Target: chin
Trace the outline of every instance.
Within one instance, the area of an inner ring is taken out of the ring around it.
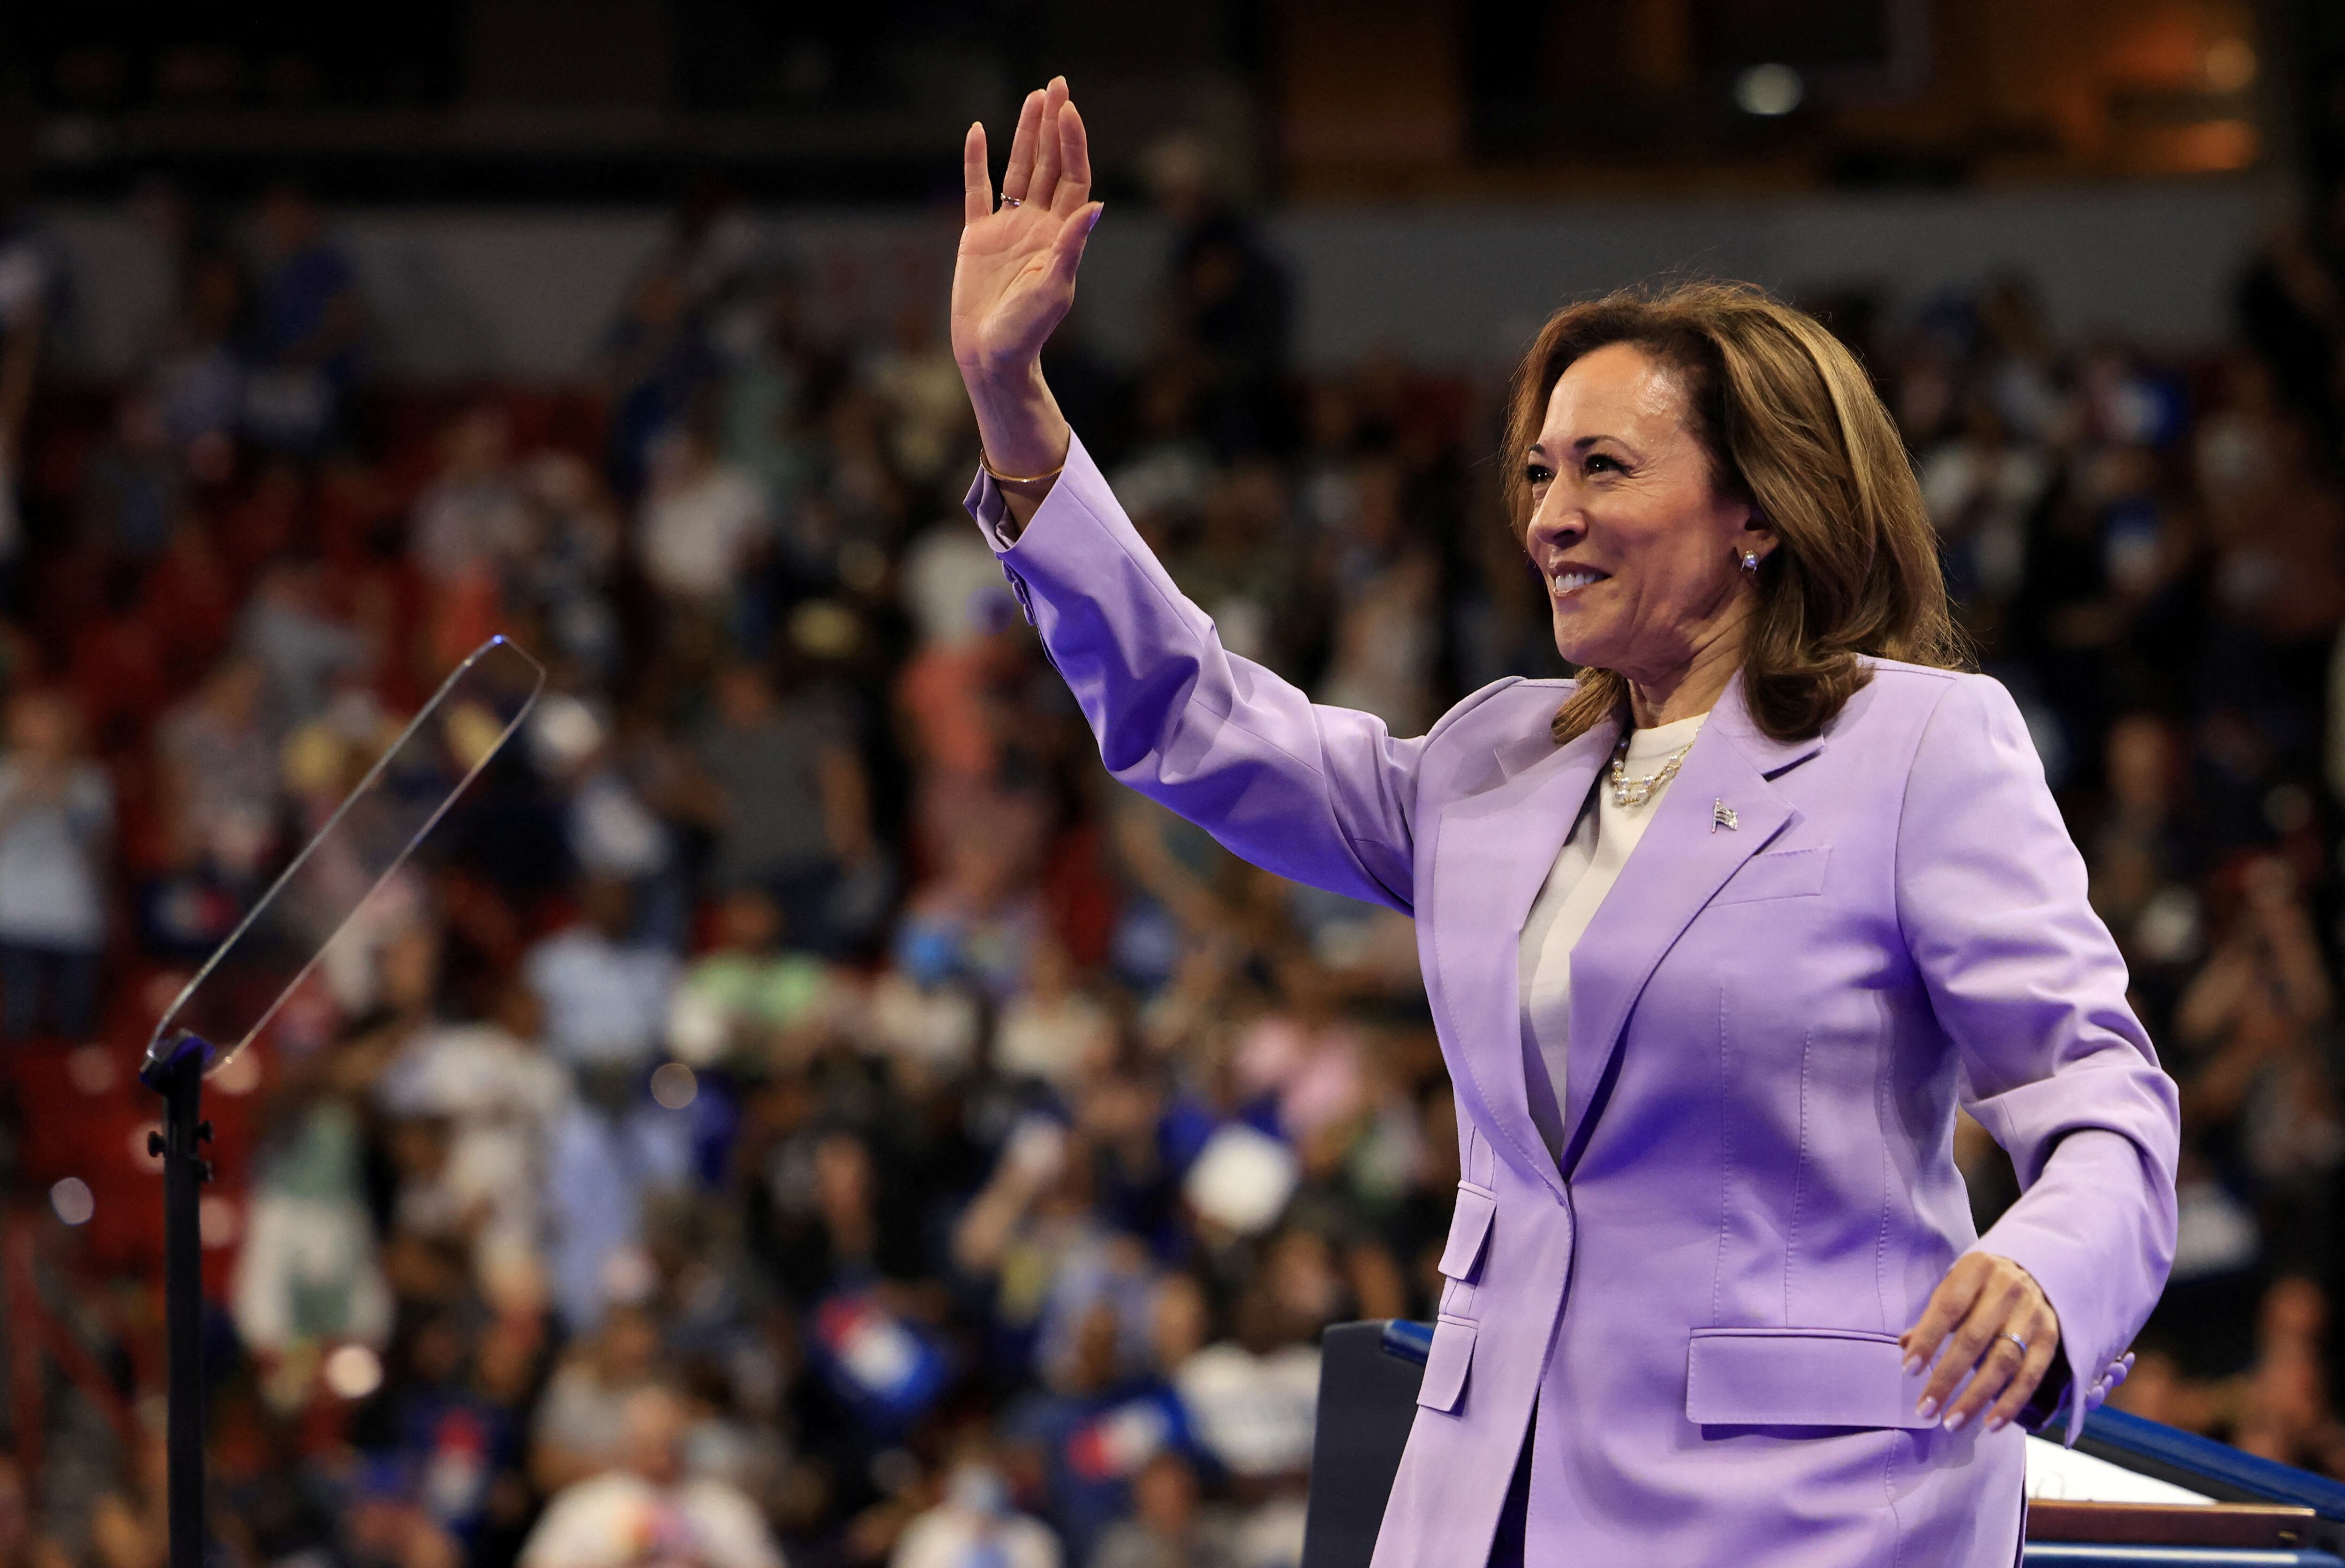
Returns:
[[[1558,654],[1573,665],[1592,665],[1601,668],[1610,667],[1607,655],[1606,639],[1592,633],[1580,617],[1568,615],[1558,610],[1552,618],[1554,641]]]

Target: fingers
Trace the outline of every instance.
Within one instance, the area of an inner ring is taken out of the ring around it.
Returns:
[[[1048,86],[1045,101],[1040,118],[1033,177],[1025,199],[1041,207],[1051,207],[1060,177],[1061,151],[1059,121],[1069,93],[1064,76],[1054,76]]]
[[[2058,1337],[2056,1326],[2038,1322],[2035,1333],[2016,1330],[2030,1346],[2024,1360],[1987,1413],[1985,1430],[1995,1432],[2015,1418],[2045,1378],[2057,1354]]]
[[[986,136],[981,123],[973,122],[964,139],[965,223],[976,223],[992,212],[992,190],[988,168]]]
[[[1999,1330],[2017,1305],[2022,1277],[2015,1269],[2007,1278],[1990,1267],[1977,1284],[1970,1309],[1946,1341],[1917,1409],[1925,1417],[1948,1405],[1949,1398],[1966,1374],[1977,1373],[1973,1382],[1982,1380],[1991,1370],[1986,1363]],[[1999,1341],[2015,1363],[2017,1348],[2007,1341]],[[2000,1390],[2005,1379],[1997,1378],[1986,1397]],[[1954,1426],[1954,1411],[1948,1409],[1946,1423]]]
[[[1020,110],[1001,187],[1004,199],[1025,200],[1032,177],[1046,94],[1040,88],[1027,95]]]
[[[1103,203],[1090,203],[1069,217],[1053,240],[1051,268],[1054,276],[1071,285],[1090,234],[1103,211]]]
[[[1965,1370],[1970,1373],[1968,1381],[1948,1404],[1943,1422],[1948,1431],[1959,1430],[2011,1387],[2035,1347],[2031,1340],[2025,1352],[2007,1334],[2003,1318],[1997,1317],[1984,1329],[1985,1339]],[[1956,1355],[1963,1338],[1958,1333]]]
[[[1989,1259],[1983,1254],[1968,1254],[1957,1259],[1933,1293],[1921,1318],[1901,1339],[1906,1352],[1905,1369],[1909,1375],[1934,1361],[1947,1333],[1967,1315],[1974,1302],[1983,1278],[1990,1267]]]
[[[1088,156],[1087,133],[1078,111],[1070,98],[1058,116],[1060,133],[1060,169],[1058,184],[1051,200],[1054,210],[1072,214],[1088,203],[1091,176]]]
[[[1955,1431],[1984,1413],[1988,1431],[1999,1430],[2020,1412],[2056,1359],[2060,1335],[2057,1317],[2036,1281],[2017,1263],[1988,1254],[1973,1254],[1957,1260],[1934,1293],[1920,1320],[1901,1340],[1908,1352],[1908,1374],[1934,1358],[1936,1365],[1916,1405],[1924,1420],[1944,1410],[1943,1424]]]

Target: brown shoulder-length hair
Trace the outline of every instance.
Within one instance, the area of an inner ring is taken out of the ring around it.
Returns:
[[[1815,319],[1750,285],[1706,282],[1617,292],[1558,310],[1544,326],[1518,372],[1511,393],[1505,454],[1508,511],[1518,540],[1526,538],[1531,509],[1524,454],[1539,435],[1553,387],[1575,359],[1608,344],[1631,343],[1672,368],[1684,391],[1693,434],[1708,455],[1717,491],[1754,505],[1774,527],[1779,543],[1761,564],[1742,673],[1744,701],[1760,729],[1780,741],[1815,735],[1869,678],[1864,654],[1943,667],[1964,667],[1969,652],[1948,606],[1933,530],[1901,435],[1855,358]],[[1553,720],[1558,744],[1575,737],[1626,704],[1627,681],[1616,671],[1582,667],[1578,689]]]

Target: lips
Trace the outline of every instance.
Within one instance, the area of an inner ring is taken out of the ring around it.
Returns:
[[[1609,579],[1609,573],[1583,566],[1568,566],[1551,572],[1547,578],[1551,592],[1557,598],[1571,598],[1594,583]]]

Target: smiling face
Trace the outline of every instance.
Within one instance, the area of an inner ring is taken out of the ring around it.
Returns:
[[[1769,554],[1776,540],[1749,503],[1719,493],[1678,372],[1638,345],[1615,342],[1585,353],[1569,365],[1553,388],[1539,434],[1525,456],[1532,508],[1525,545],[1549,593],[1557,649],[1571,663],[1618,671],[1637,686],[1674,687],[1699,668],[1739,663],[1743,630],[1756,596],[1738,561],[1746,550]]]

